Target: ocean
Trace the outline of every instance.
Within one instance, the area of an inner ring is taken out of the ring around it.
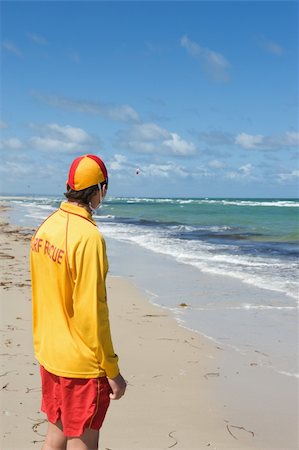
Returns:
[[[298,376],[297,357],[299,279],[299,199],[161,198],[120,198],[106,198],[104,204],[94,217],[107,242],[110,270],[113,275],[123,275],[132,277],[154,303],[171,310],[178,322],[240,352],[246,352],[259,346],[259,353],[271,354],[271,367],[283,374]],[[36,227],[54,210],[58,207],[63,198],[50,196],[30,196],[6,197],[0,198],[12,206],[10,213],[12,223],[24,226]],[[273,334],[277,336],[279,347],[273,352]]]

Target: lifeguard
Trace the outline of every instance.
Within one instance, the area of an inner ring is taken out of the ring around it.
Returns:
[[[42,386],[42,410],[47,414],[49,425],[44,448],[73,449],[98,448],[99,430],[104,420],[110,401],[121,398],[126,391],[126,383],[119,371],[118,358],[114,351],[111,337],[105,283],[108,267],[105,241],[91,215],[105,198],[108,185],[108,173],[103,161],[95,155],[84,155],[75,159],[70,168],[66,192],[67,202],[62,202],[59,209],[49,216],[38,229],[32,239],[30,257],[32,284],[33,336],[35,357],[40,363]]]

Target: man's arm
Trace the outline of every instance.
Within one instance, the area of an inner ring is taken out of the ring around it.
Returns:
[[[84,341],[95,354],[100,367],[104,370],[108,378],[114,379],[119,375],[118,358],[114,351],[111,336],[109,318],[109,314],[106,297],[105,277],[107,270],[107,262],[105,250],[105,245],[97,229],[96,233],[92,235],[78,246],[75,257],[76,261],[76,277],[75,286],[73,294],[74,306],[74,313],[76,316],[76,326]]]
[[[118,375],[118,376],[112,379],[108,378],[108,381],[111,388],[112,392],[110,395],[110,399],[113,400],[117,400],[121,398],[125,393],[127,384],[121,374]]]

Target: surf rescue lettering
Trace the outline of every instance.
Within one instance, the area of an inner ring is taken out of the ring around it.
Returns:
[[[61,264],[62,259],[65,252],[61,249],[52,244],[47,240],[45,240],[45,241],[41,238],[36,237],[32,242],[32,246],[31,247],[33,252],[39,253],[42,252],[47,255],[54,262]]]

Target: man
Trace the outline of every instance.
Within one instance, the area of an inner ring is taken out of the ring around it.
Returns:
[[[119,371],[118,358],[113,349],[110,330],[105,281],[108,269],[105,242],[92,217],[93,212],[99,207],[106,194],[108,186],[108,174],[104,162],[96,155],[84,155],[75,159],[70,168],[66,191],[67,202],[62,202],[59,209],[49,216],[38,229],[32,239],[30,257],[32,284],[33,335],[35,356],[40,364],[42,387],[42,410],[48,415],[49,427],[42,450],[98,450],[99,432],[111,399],[116,400],[125,395],[126,383]]]

